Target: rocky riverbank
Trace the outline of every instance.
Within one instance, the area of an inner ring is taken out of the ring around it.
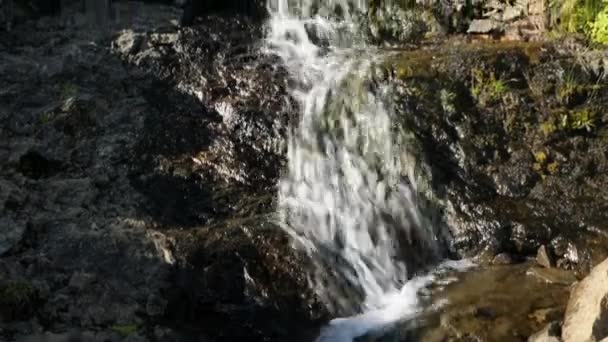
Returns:
[[[293,250],[287,236],[277,227],[274,206],[277,181],[284,167],[285,139],[298,109],[286,91],[290,81],[277,59],[260,53],[263,27],[249,16],[205,16],[190,28],[179,28],[180,9],[159,4],[124,3],[116,5],[121,21],[93,30],[82,21],[51,17],[27,22],[9,32],[0,32],[0,161],[0,316],[0,339],[55,339],[155,341],[313,340],[319,325],[330,316],[307,287],[307,259]],[[395,51],[377,67],[377,81],[391,84],[400,119],[393,124],[406,136],[407,151],[416,157],[429,215],[446,234],[444,243],[450,257],[476,256],[481,268],[433,295],[459,305],[428,319],[428,328],[415,334],[460,340],[523,340],[549,323],[576,309],[564,301],[570,286],[608,255],[608,148],[608,87],[606,50],[589,50],[583,42],[571,39],[531,43],[471,43],[468,38],[456,37]],[[485,282],[498,286],[484,288],[464,286]],[[568,342],[567,326],[574,324],[566,317],[563,336]],[[533,294],[520,292],[522,282]]]

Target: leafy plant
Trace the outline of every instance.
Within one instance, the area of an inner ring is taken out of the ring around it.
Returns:
[[[604,44],[608,44],[608,2],[604,2],[604,7],[602,11],[598,13],[597,17],[596,17],[594,22],[589,25],[589,34],[591,39],[596,42]]]

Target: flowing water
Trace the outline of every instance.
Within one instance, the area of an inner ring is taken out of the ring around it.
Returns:
[[[348,317],[333,320],[319,337],[319,341],[350,341],[371,331],[380,330],[398,321],[416,316],[421,310],[418,294],[433,278],[432,272],[419,277],[421,269],[439,262],[441,255],[436,233],[420,211],[413,164],[408,161],[407,147],[393,124],[394,118],[390,85],[373,77],[376,66],[381,65],[384,53],[366,45],[357,25],[357,18],[366,11],[366,1],[326,0],[269,0],[268,5],[271,15],[266,43],[267,52],[280,56],[292,79],[292,95],[299,101],[300,116],[289,139],[288,154],[288,168],[280,181],[279,206],[283,226],[301,248],[307,251],[316,267],[310,278],[312,286],[331,311]]]

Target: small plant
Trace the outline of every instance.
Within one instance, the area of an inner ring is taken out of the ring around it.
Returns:
[[[509,90],[507,83],[503,80],[496,77],[495,72],[490,72],[487,76],[481,69],[474,68],[472,71],[471,94],[475,98],[483,105],[488,101],[495,101],[501,99]]]

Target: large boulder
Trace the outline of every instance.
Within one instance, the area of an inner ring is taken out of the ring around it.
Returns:
[[[562,333],[562,338],[564,342],[590,342],[601,341],[608,337],[608,258],[605,261],[595,267],[588,276],[584,279],[573,289],[567,308]]]

